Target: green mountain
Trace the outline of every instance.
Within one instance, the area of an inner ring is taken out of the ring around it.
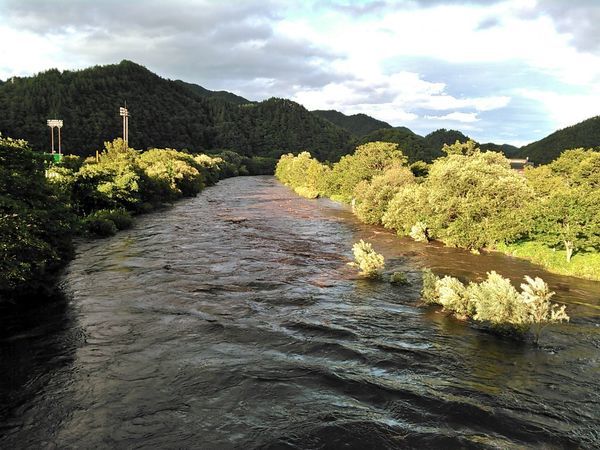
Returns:
[[[185,87],[191,90],[197,94],[203,97],[208,98],[220,99],[237,105],[249,104],[254,102],[242,97],[227,91],[212,91],[205,88],[196,84],[190,83],[185,82],[181,80],[175,80],[175,84],[176,83]]]
[[[421,160],[430,161],[440,156],[442,145],[469,139],[460,131],[440,129],[423,137],[404,127],[393,128],[387,123],[362,114],[348,116],[336,111],[308,111],[302,106],[289,100],[273,98],[262,102],[253,102],[227,91],[211,91],[195,84],[164,79],[135,63],[125,60],[118,64],[94,67],[79,71],[60,71],[52,69],[32,77],[15,77],[8,81],[0,81],[0,133],[28,140],[34,149],[49,151],[50,139],[46,119],[63,119],[62,138],[64,152],[88,156],[103,147],[103,143],[122,135],[122,122],[118,108],[127,104],[130,114],[129,141],[136,148],[167,147],[197,151],[229,149],[246,156],[261,156],[278,157],[283,153],[307,150],[319,159],[334,161],[352,150],[354,145],[379,140],[398,143],[411,161]],[[541,140],[518,149],[511,145],[482,144],[481,149],[501,151],[509,157],[529,157],[534,163],[546,163],[556,158],[566,149],[581,147],[587,148],[600,147],[600,115],[554,133]]]
[[[434,159],[443,155],[441,150],[444,144],[454,144],[456,141],[465,142],[470,138],[459,131],[453,130],[439,129],[429,134],[424,137],[417,134],[405,127],[394,128],[378,130],[365,136],[360,139],[360,144],[376,141],[382,141],[391,142],[399,144],[400,148],[409,159],[412,162],[419,160],[430,162]]]
[[[388,129],[393,127],[391,125],[383,121],[378,120],[365,114],[355,114],[349,116],[334,110],[314,110],[312,113],[331,122],[332,123],[348,131],[352,134],[358,137],[361,137],[380,129]]]
[[[538,141],[529,144],[520,148],[519,153],[521,157],[527,157],[536,164],[545,164],[557,158],[564,150],[583,147],[584,148],[596,148],[600,151],[600,116],[596,116],[572,126],[557,131]]]
[[[501,152],[508,158],[518,157],[520,150],[518,147],[508,144],[483,143],[479,146],[482,150],[487,151]]]
[[[103,142],[122,135],[122,122],[118,109],[126,103],[130,114],[129,125],[129,142],[135,148],[167,147],[195,151],[207,151],[226,148],[248,156],[278,156],[283,153],[310,150],[317,158],[334,160],[351,150],[351,135],[346,131],[312,114],[302,106],[288,100],[272,99],[258,103],[237,104],[234,95],[206,95],[199,86],[164,79],[129,60],[115,65],[99,66],[79,71],[60,71],[52,69],[32,77],[16,78],[0,85],[0,133],[28,140],[34,149],[48,151],[51,137],[45,120],[55,118],[64,120],[62,131],[64,153],[88,155],[103,147]]]

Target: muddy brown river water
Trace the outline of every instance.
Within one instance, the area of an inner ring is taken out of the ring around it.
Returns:
[[[600,283],[552,275],[524,261],[497,254],[476,256],[464,251],[400,239],[384,229],[360,224],[346,208],[328,200],[303,200],[271,177],[243,177],[225,180],[194,198],[176,203],[172,208],[139,218],[133,228],[108,239],[81,243],[63,279],[66,298],[29,312],[25,319],[9,311],[0,318],[0,449],[39,448],[286,448],[295,449],[348,448],[600,448]],[[418,308],[421,267],[473,281],[493,269],[519,283],[524,274],[542,276],[557,293],[555,300],[566,303],[572,322],[547,329],[540,347],[503,340],[472,328],[434,309]],[[360,279],[348,265],[352,243],[363,237],[386,257],[388,271],[405,270],[411,283],[407,288]]]

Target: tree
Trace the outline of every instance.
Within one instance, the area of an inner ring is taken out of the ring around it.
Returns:
[[[549,165],[527,170],[526,177],[535,190],[537,199],[530,205],[529,213],[533,222],[531,236],[551,247],[563,246],[566,253],[566,259],[569,263],[573,255],[580,250],[600,248],[600,210],[598,206],[600,199],[600,153],[590,150],[577,149],[564,152],[558,159]]]
[[[408,184],[401,187],[388,204],[385,212],[381,219],[382,223],[386,228],[393,229],[400,235],[408,235],[412,231],[412,227],[418,223],[424,224],[427,230],[427,222],[430,218],[432,213],[428,199],[428,193],[426,187],[422,184]]]
[[[510,242],[525,234],[529,230],[530,224],[521,210],[533,199],[533,192],[523,177],[511,170],[507,159],[499,153],[474,151],[471,155],[453,154],[435,161],[431,166],[428,178],[422,185],[427,193],[427,201],[431,211],[425,219],[433,237],[441,240],[449,245],[472,249],[477,249],[501,242]],[[466,144],[459,145],[465,145],[468,153],[470,146]]]
[[[407,159],[399,148],[397,144],[382,142],[371,142],[360,146],[355,150],[354,154],[342,157],[338,163],[334,164],[330,177],[329,192],[329,196],[349,204],[353,197],[355,187],[362,181],[368,181],[375,176],[382,174],[385,170],[393,165],[406,165]]]
[[[546,197],[541,199],[533,205],[535,209],[532,214],[534,228],[531,234],[538,240],[551,247],[563,245],[566,252],[566,259],[569,263],[575,251],[586,249],[600,249],[600,210],[598,206],[600,202],[600,194],[599,190],[591,191],[584,187],[566,187],[556,190]]]
[[[301,152],[297,157],[292,154],[283,155],[280,159],[276,167],[275,175],[281,182],[293,188],[295,192],[304,197],[309,198],[316,198],[323,194],[325,189],[329,171],[329,168],[312,157],[309,152]]]
[[[47,181],[45,176],[46,160],[41,154],[33,152],[25,141],[0,137],[0,298],[4,298],[31,294],[42,287],[56,276],[57,270],[72,253],[72,243],[71,234],[74,223],[74,217],[60,191]]]
[[[470,140],[463,142],[456,140],[454,144],[450,145],[444,143],[442,147],[442,152],[449,156],[450,155],[456,155],[471,156],[479,151],[476,142]]]
[[[354,192],[355,204],[354,213],[364,222],[374,224],[380,223],[389,203],[395,194],[404,186],[409,186],[415,183],[415,178],[410,169],[400,164],[394,164],[387,169],[380,175],[374,176],[370,182],[365,180],[361,181],[355,188]]]

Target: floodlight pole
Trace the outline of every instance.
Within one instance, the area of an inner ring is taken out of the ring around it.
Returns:
[[[128,111],[126,107],[120,107],[120,114],[123,118],[123,139],[126,146],[128,143]]]
[[[56,128],[58,128],[58,151],[59,155],[62,155],[61,146],[61,131],[62,125],[60,125]]]
[[[61,140],[61,129],[63,125],[63,121],[56,119],[48,119],[47,124],[51,130],[51,147],[52,145],[51,153],[55,155],[54,138],[54,128],[57,127],[58,129],[58,149],[59,155],[62,155]]]
[[[51,135],[51,153],[53,154],[55,153],[54,144],[54,126],[50,125]]]

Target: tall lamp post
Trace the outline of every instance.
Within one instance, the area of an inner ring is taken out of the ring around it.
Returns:
[[[123,118],[123,138],[125,145],[128,145],[128,116],[129,118],[128,109],[125,107],[120,107],[120,114]]]
[[[62,155],[61,142],[61,129],[63,125],[63,121],[56,119],[48,119],[47,124],[51,130],[51,153],[55,155],[54,140],[54,127],[58,128],[58,151],[59,155]]]

